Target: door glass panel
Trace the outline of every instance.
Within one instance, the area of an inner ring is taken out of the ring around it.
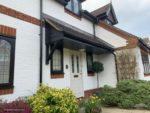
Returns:
[[[80,57],[76,56],[77,66],[77,73],[79,73],[79,58]]]
[[[71,56],[72,69],[72,73],[74,73],[74,55]]]

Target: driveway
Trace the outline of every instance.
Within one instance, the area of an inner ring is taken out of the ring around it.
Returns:
[[[149,111],[147,110],[127,110],[116,108],[102,108],[102,113],[150,113],[150,109]]]

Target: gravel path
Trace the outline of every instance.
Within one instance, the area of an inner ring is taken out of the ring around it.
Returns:
[[[150,110],[127,110],[116,108],[102,108],[102,113],[150,113]]]

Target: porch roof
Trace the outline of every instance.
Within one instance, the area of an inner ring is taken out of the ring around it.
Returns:
[[[46,28],[48,28],[47,33],[46,40],[46,44],[52,44],[56,42],[61,40],[64,46],[64,47],[68,48],[77,49],[77,50],[81,49],[85,49],[87,51],[93,52],[99,54],[106,53],[114,51],[114,47],[106,42],[91,34],[73,26],[69,24],[59,20],[55,18],[45,14],[43,14],[43,16],[46,22]]]

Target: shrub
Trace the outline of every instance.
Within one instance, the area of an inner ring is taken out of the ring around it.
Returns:
[[[117,106],[120,100],[119,99],[119,98],[122,94],[123,93],[114,88],[112,88],[109,86],[105,85],[102,91],[102,96],[103,100],[102,98],[102,104],[105,106]]]
[[[51,88],[47,86],[41,86],[35,95],[30,97],[29,98],[28,100],[31,106],[32,106],[33,112],[34,113],[77,113],[78,111],[78,106],[76,98],[73,94],[69,89],[61,89]]]
[[[119,99],[120,100],[118,104],[118,106],[122,108],[129,109],[134,108],[137,103],[138,105],[139,101],[136,99],[137,98],[132,95],[123,94]]]
[[[106,86],[105,85],[102,91],[102,97],[105,99],[101,102],[106,106],[118,106],[122,108],[126,108],[128,109],[133,108],[137,105],[143,105],[147,106],[148,109],[150,109],[150,82],[141,80],[123,80],[118,83],[116,88],[113,88]]]
[[[14,100],[16,101],[9,102],[5,101],[4,103],[4,101],[0,101],[0,113],[3,113],[7,111],[7,110],[12,113],[15,111],[13,110],[17,110],[22,112],[20,113],[31,113],[32,109],[31,111],[31,108],[28,103],[24,100]]]
[[[101,99],[99,97],[95,96],[91,96],[91,97],[85,100],[84,105],[85,109],[85,113],[101,113]]]
[[[117,84],[117,89],[125,93],[132,93],[136,91],[136,86],[134,80],[124,80],[120,82]]]
[[[98,73],[103,71],[104,69],[103,64],[100,62],[95,61],[94,63],[93,61],[92,70],[97,73]]]

